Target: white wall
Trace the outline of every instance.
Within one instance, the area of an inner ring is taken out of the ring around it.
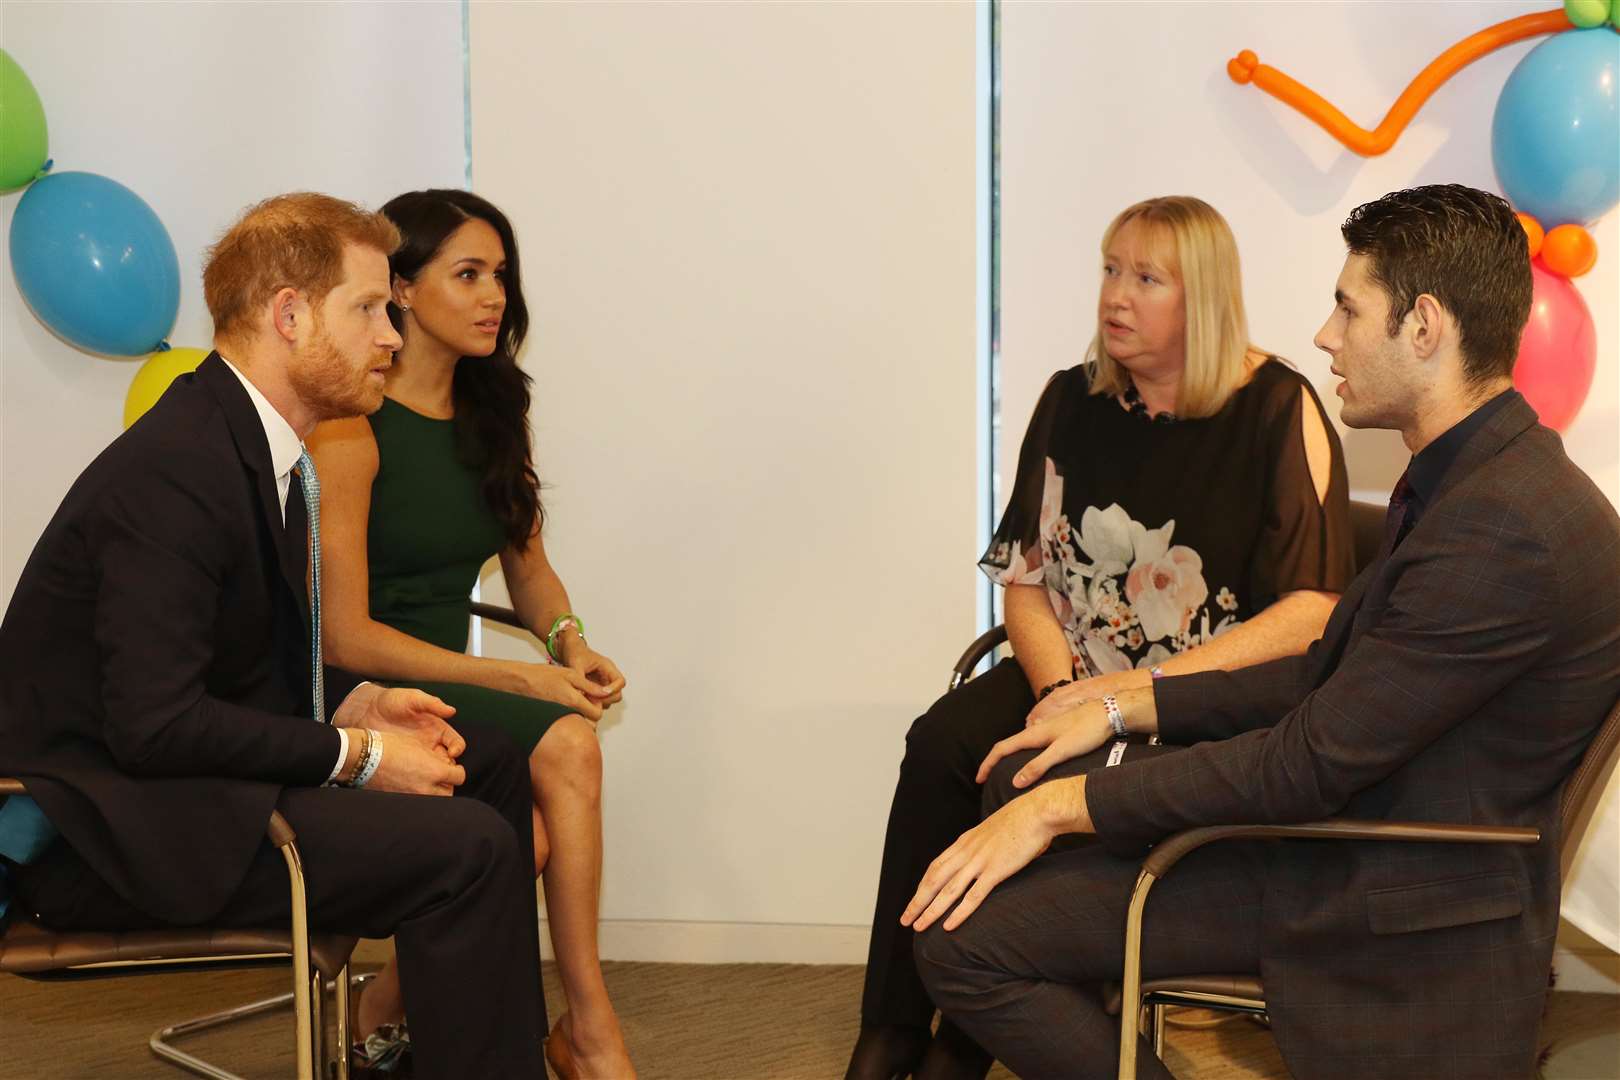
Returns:
[[[607,774],[603,950],[611,957],[862,959],[884,823],[906,726],[941,690],[949,665],[975,631],[975,8],[970,4],[762,4],[474,5],[471,26],[474,187],[510,212],[518,229],[534,326],[524,365],[536,377],[536,465],[549,487],[547,544],[597,645],[628,673],[627,701],[603,727]],[[523,655],[527,645],[487,637],[487,650]]]
[[[1458,182],[1498,191],[1490,159],[1490,120],[1502,83],[1535,40],[1503,48],[1465,69],[1434,94],[1389,153],[1372,159],[1356,156],[1299,114],[1250,86],[1237,86],[1225,75],[1225,62],[1244,47],[1321,93],[1364,127],[1374,127],[1413,76],[1446,47],[1493,22],[1548,7],[1544,2],[1464,4],[1414,1],[1391,3],[1009,3],[1002,8],[1002,494],[1008,493],[1020,436],[1044,380],[1053,370],[1079,362],[1094,330],[1101,230],[1119,209],[1149,195],[1187,193],[1210,200],[1231,222],[1242,252],[1251,331],[1257,343],[1289,358],[1312,379],[1335,419],[1339,408],[1325,358],[1310,341],[1332,307],[1331,290],[1344,256],[1338,226],[1355,206],[1392,190],[1423,183]],[[1599,265],[1579,283],[1599,329],[1598,373],[1585,408],[1565,435],[1570,453],[1617,502],[1620,497],[1620,214],[1610,213],[1598,226]],[[1353,489],[1384,498],[1408,460],[1397,434],[1343,430]]]
[[[1094,330],[1100,233],[1116,211],[1147,195],[1186,193],[1203,197],[1227,215],[1240,244],[1252,335],[1257,343],[1288,357],[1312,379],[1337,423],[1338,404],[1325,358],[1310,341],[1332,307],[1331,290],[1344,256],[1338,226],[1355,206],[1397,188],[1452,181],[1498,191],[1490,158],[1490,121],[1500,89],[1515,63],[1541,39],[1509,46],[1464,69],[1433,96],[1387,155],[1361,159],[1289,107],[1226,77],[1225,62],[1244,47],[1316,90],[1364,127],[1374,127],[1413,76],[1445,48],[1496,21],[1549,7],[1546,3],[1111,3],[1080,4],[1009,3],[1003,7],[1002,180],[1002,486],[1005,498],[1024,426],[1049,372],[1079,362]],[[1585,407],[1564,436],[1569,452],[1615,502],[1620,500],[1620,214],[1612,211],[1598,226],[1599,266],[1578,282],[1598,329],[1597,374]],[[1620,938],[1613,869],[1620,801],[1611,784],[1603,833],[1587,849],[1589,859],[1605,852],[1609,870],[1578,870],[1565,909],[1613,949]],[[1344,431],[1352,489],[1361,497],[1384,499],[1409,458],[1397,435],[1380,431]]]
[[[376,206],[400,191],[423,186],[461,186],[465,167],[461,12],[456,1],[396,5],[255,3],[241,4],[5,3],[0,42],[30,76],[45,106],[56,169],[98,172],[131,187],[152,206],[169,231],[181,263],[182,295],[173,344],[208,347],[212,336],[200,282],[202,252],[246,205],[278,192],[313,188]],[[122,401],[139,362],[85,355],[54,337],[33,317],[15,289],[8,257],[0,256],[0,458],[6,467],[0,497],[0,603],[7,601],[33,545],[77,473],[121,430]],[[0,197],[7,232],[20,193]]]

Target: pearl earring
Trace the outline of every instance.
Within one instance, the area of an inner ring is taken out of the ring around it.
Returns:
[[[401,302],[398,306],[402,312],[408,312],[410,309],[410,305]]]

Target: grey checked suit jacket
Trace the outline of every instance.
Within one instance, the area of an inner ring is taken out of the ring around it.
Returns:
[[[1414,530],[1355,579],[1309,653],[1244,669],[1160,680],[1155,689],[1161,735],[1188,750],[1091,774],[1086,793],[1099,838],[1114,851],[1132,854],[1171,832],[1205,824],[1294,822],[1331,817],[1537,826],[1545,839],[1536,847],[1304,842],[1275,843],[1268,857],[1261,967],[1277,1038],[1290,1069],[1300,1078],[1507,1077],[1531,1074],[1559,911],[1557,794],[1620,691],[1620,519],[1602,493],[1568,459],[1557,436],[1516,396],[1464,445]]]

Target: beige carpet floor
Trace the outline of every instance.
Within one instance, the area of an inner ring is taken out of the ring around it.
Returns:
[[[610,964],[603,965],[634,1056],[645,1080],[819,1080],[840,1077],[855,1033],[861,969],[855,966]],[[197,973],[47,984],[0,976],[0,1078],[37,1080],[173,1078],[184,1075],[152,1058],[145,1044],[154,1029],[195,1015],[282,991],[291,981],[278,969]],[[1620,997],[1554,993],[1545,1034],[1557,1047],[1548,1076],[1554,1080],[1618,1080],[1620,1069]],[[1166,1061],[1180,1080],[1258,1080],[1286,1076],[1269,1033],[1250,1021],[1238,1019],[1209,1030],[1171,1030]],[[288,1019],[274,1016],[250,1021],[232,1034],[202,1034],[186,1044],[196,1053],[253,1080],[285,1077],[292,1061]],[[548,1000],[562,1001],[550,963],[546,970]],[[1004,1080],[1009,1074],[999,1068],[991,1076]],[[1560,1072],[1560,1060],[1576,1071]]]

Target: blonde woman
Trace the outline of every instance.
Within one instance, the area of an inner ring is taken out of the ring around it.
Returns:
[[[1032,716],[1149,683],[1156,673],[1184,673],[1248,665],[1303,651],[1318,635],[1354,568],[1342,450],[1309,383],[1281,360],[1253,347],[1248,338],[1237,249],[1227,222],[1210,205],[1191,197],[1161,197],[1132,205],[1103,232],[1098,328],[1085,363],[1052,376],[1028,427],[1009,504],[980,567],[1005,590],[1005,619],[1013,657],[937,701],[910,729],[887,830],[862,1007],[862,1029],[847,1072],[850,1078],[983,1077],[991,1059],[947,1021],[931,1036],[932,1007],[912,962],[912,933],[898,922],[929,862],[979,819],[980,791],[974,775],[993,744],[1022,728]]]

